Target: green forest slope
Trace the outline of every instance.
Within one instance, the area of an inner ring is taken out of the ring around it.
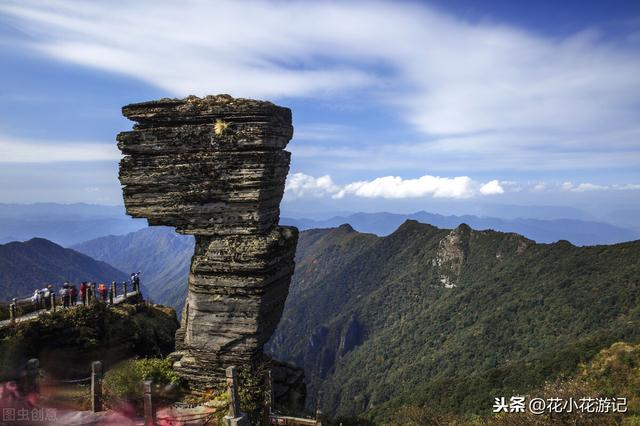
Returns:
[[[386,237],[358,233],[349,226],[302,232],[298,249],[296,271],[282,321],[266,349],[277,358],[304,366],[309,388],[308,406],[314,406],[318,391],[324,391],[320,406],[331,415],[364,415],[381,420],[405,404],[429,404],[451,412],[487,414],[496,395],[510,395],[542,386],[545,381],[576,373],[579,363],[592,358],[598,351],[619,340],[635,343],[640,340],[640,241],[607,246],[576,247],[565,241],[540,245],[516,234],[472,230],[464,224],[451,231],[408,220],[394,233]]]

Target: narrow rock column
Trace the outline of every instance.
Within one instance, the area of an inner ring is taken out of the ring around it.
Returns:
[[[182,325],[176,336],[177,353],[173,354],[175,370],[188,381],[194,391],[203,391],[224,380],[226,367],[233,365],[253,365],[261,359],[263,346],[273,333],[280,319],[294,268],[294,259],[298,229],[278,226],[279,210],[291,154],[284,149],[292,136],[291,111],[268,102],[233,98],[227,95],[189,98],[179,100],[167,99],[125,106],[122,114],[137,123],[132,131],[118,134],[118,146],[125,155],[120,164],[120,175],[126,209],[131,216],[147,218],[150,225],[175,226],[178,232],[195,236],[196,244],[189,277],[189,291],[182,317]]]

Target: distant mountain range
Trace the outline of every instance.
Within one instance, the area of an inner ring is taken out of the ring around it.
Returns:
[[[451,231],[409,220],[385,237],[355,231],[352,225],[302,231],[296,256],[297,265],[281,323],[266,349],[272,355],[305,368],[311,408],[319,391],[323,391],[322,408],[330,414],[363,415],[380,420],[404,404],[435,404],[443,409],[461,412],[479,412],[491,405],[485,395],[511,395],[541,386],[544,381],[575,372],[579,364],[615,341],[640,342],[640,241],[578,248],[566,241],[542,245],[515,233],[473,230],[464,224]],[[193,249],[193,238],[176,234],[172,228],[150,227],[122,236],[101,237],[66,249],[42,239],[0,246],[0,290],[9,297],[26,293],[51,280],[125,280],[125,273],[141,270],[144,295],[154,301],[180,308],[186,295],[189,264]],[[362,215],[351,215],[346,220],[386,234],[398,215]],[[461,218],[417,213],[422,218],[457,221]]]
[[[579,364],[615,341],[640,342],[640,241],[605,246],[577,247],[565,241],[542,245],[516,234],[474,230],[463,224],[452,231],[408,220],[386,238],[357,232],[351,226],[303,231],[299,238],[295,273],[282,319],[266,350],[275,357],[304,367],[309,392],[308,405],[313,408],[318,391],[324,391],[320,407],[329,414],[355,415],[362,414],[382,424],[391,412],[406,404],[462,413],[478,413],[490,410],[493,395],[519,395],[563,374],[574,374]]]
[[[133,219],[125,215],[124,208],[120,206],[112,206],[81,204],[74,204],[39,203],[35,204],[0,204],[0,244],[12,241],[25,241],[35,237],[45,238],[63,246],[68,246],[102,236],[125,234],[148,226],[145,219]]]
[[[348,222],[358,231],[374,233],[378,235],[388,235],[407,219],[411,219],[445,228],[453,228],[465,222],[475,229],[489,229],[519,233],[538,242],[551,242],[563,239],[579,245],[608,244],[632,240],[640,238],[640,226],[634,218],[633,210],[612,213],[611,223],[625,223],[617,226],[588,219],[588,215],[576,209],[555,207],[527,206],[477,206],[478,215],[448,216],[421,211],[413,214],[375,213],[347,213],[328,216],[321,214],[306,216],[299,214],[292,216],[283,215],[280,223],[297,226],[302,230],[307,229],[335,227]],[[45,238],[63,246],[68,247],[93,239],[110,235],[124,235],[147,227],[146,220],[127,217],[122,206],[112,206],[81,204],[36,203],[32,204],[0,204],[0,244],[12,241],[24,241],[36,237]],[[557,217],[566,214],[566,219]],[[518,213],[522,218],[512,216]]]
[[[602,215],[596,216],[580,208],[566,206],[540,205],[520,205],[496,203],[484,203],[478,200],[470,202],[461,202],[460,200],[430,199],[426,201],[422,210],[442,215],[470,215],[482,217],[493,217],[505,219],[526,218],[532,218],[544,220],[565,219],[574,219],[590,221],[603,217]],[[281,217],[308,218],[319,220],[338,216],[348,216],[361,212],[384,211],[384,208],[361,210],[333,210],[319,202],[315,203],[310,206],[308,200],[300,199],[293,202],[290,201],[282,206]],[[405,211],[416,211],[402,201],[404,200],[395,200],[393,205]],[[621,225],[615,222],[610,222],[616,225]],[[628,210],[633,211],[633,206]]]
[[[50,241],[40,238],[34,238],[25,242],[16,242],[0,245],[0,300],[5,301],[15,297],[30,296],[37,289],[42,288],[49,283],[53,284],[57,287],[65,281],[69,281],[76,284],[82,281],[105,282],[109,283],[114,280],[120,282],[126,280],[128,275],[104,262],[95,260],[86,255],[70,249],[64,248]]]
[[[132,272],[141,271],[141,279],[142,289],[145,297],[153,301],[174,307],[180,313],[186,296],[187,288],[187,279],[191,260],[194,250],[194,237],[177,234],[173,228],[167,227],[149,227],[126,235],[102,237],[73,246],[75,250],[108,263],[123,271]]]
[[[102,237],[71,246],[76,250],[107,263],[128,273],[141,270],[144,293],[153,300],[174,307],[180,314],[186,295],[186,283],[194,245],[193,238],[175,233],[174,228],[164,227],[148,227],[126,235]],[[639,238],[633,231],[601,223],[575,220],[553,220],[481,218],[473,216],[445,216],[423,212],[418,212],[411,215],[405,215],[386,213],[358,213],[347,216],[339,216],[325,220],[300,219],[282,218],[281,224],[297,226],[300,230],[337,227],[346,223],[350,224],[355,230],[383,236],[392,233],[408,218],[443,228],[455,228],[463,222],[478,230],[489,228],[502,231],[516,232],[539,242],[551,242],[561,240],[567,240],[577,245],[590,244],[606,244]]]
[[[349,223],[356,231],[371,233],[381,236],[389,235],[393,232],[406,220],[414,220],[443,228],[454,228],[463,223],[467,224],[477,230],[491,229],[504,232],[514,232],[541,243],[549,243],[561,240],[566,240],[576,245],[610,244],[640,239],[640,232],[604,223],[573,219],[558,219],[550,220],[528,219],[503,219],[492,217],[479,217],[470,215],[458,216],[445,216],[422,211],[411,214],[375,213],[357,213],[346,216],[338,216],[324,220],[297,218],[281,218],[281,224],[296,226],[301,230],[337,227],[342,224]]]

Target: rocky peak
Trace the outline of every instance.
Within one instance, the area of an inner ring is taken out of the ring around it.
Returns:
[[[463,223],[454,229],[439,242],[436,255],[433,261],[433,265],[438,269],[441,284],[447,288],[456,287],[461,270],[469,251],[469,241],[472,231],[470,227]]]
[[[356,232],[352,226],[350,224],[346,223],[337,227],[336,229],[339,231],[347,233],[354,233]]]
[[[189,290],[182,317],[182,325],[176,336],[175,370],[188,381],[194,391],[205,391],[224,378],[224,368],[233,365],[254,365],[263,358],[262,349],[280,320],[294,267],[293,259],[297,242],[297,228],[278,227],[279,209],[291,155],[284,149],[292,136],[291,111],[268,102],[233,98],[228,95],[200,97],[191,96],[184,99],[164,99],[125,106],[122,114],[137,123],[132,131],[118,134],[118,145],[124,155],[120,165],[120,177],[126,209],[131,216],[147,218],[150,225],[174,226],[181,233],[195,235],[196,244],[189,277]]]

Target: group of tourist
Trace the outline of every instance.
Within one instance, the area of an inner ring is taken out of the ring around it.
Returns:
[[[74,306],[78,303],[78,296],[82,304],[88,303],[88,293],[95,299],[106,303],[109,298],[109,291],[115,291],[117,285],[116,281],[112,281],[111,286],[112,290],[104,283],[97,284],[89,281],[80,283],[79,287],[66,281],[59,290],[58,295],[62,301],[62,307],[67,308]],[[56,295],[52,284],[48,284],[45,288],[35,290],[31,298],[31,302],[33,303],[36,310],[41,309],[51,309],[52,295]],[[139,291],[140,279],[140,272],[131,273],[130,283],[132,284],[131,291]],[[127,282],[123,282],[123,292],[126,288]]]

